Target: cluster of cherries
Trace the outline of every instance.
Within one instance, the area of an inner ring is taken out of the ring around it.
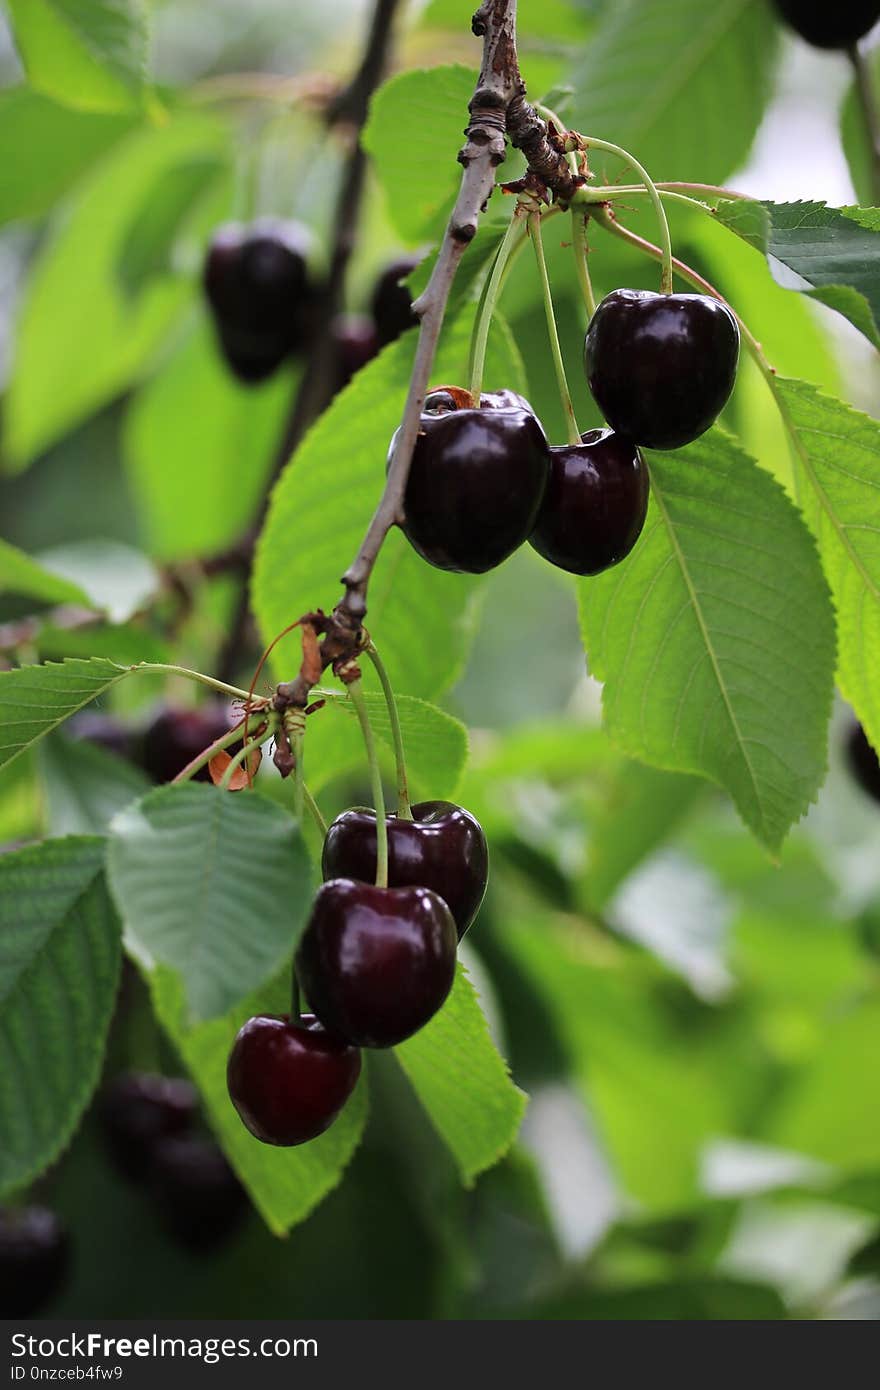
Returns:
[[[204,262],[203,281],[222,354],[233,373],[245,383],[257,383],[270,377],[286,359],[306,353],[314,337],[316,312],[321,292],[309,272],[310,232],[299,222],[262,217],[249,224],[229,223],[215,231]],[[409,293],[402,281],[418,263],[411,257],[388,264],[378,278],[373,291],[369,315],[342,314],[332,324],[336,366],[336,387],[340,388],[385,345],[393,341],[415,322]]]
[[[443,1004],[454,980],[457,945],[472,922],[484,897],[488,876],[488,850],[481,826],[469,812],[451,802],[433,801],[412,806],[412,818],[388,816],[388,886],[377,886],[377,827],[375,811],[357,808],[344,812],[330,826],[323,846],[322,867],[325,880],[318,892],[295,957],[296,975],[313,1012],[300,1016],[259,1015],[247,1021],[237,1035],[229,1058],[227,1075],[230,1098],[249,1131],[263,1142],[289,1147],[314,1139],[331,1125],[350,1096],[361,1072],[361,1048],[389,1048],[405,1041],[425,1025]]]
[[[619,288],[604,298],[591,319],[585,342],[585,370],[593,396],[611,428],[588,431],[577,444],[552,448],[529,402],[509,391],[482,395],[478,404],[461,388],[439,388],[426,398],[406,491],[404,531],[417,552],[435,567],[456,572],[483,573],[498,565],[526,541],[553,564],[576,575],[596,575],[629,555],[643,527],[650,485],[639,447],[674,450],[696,439],[713,424],[733,390],[739,353],[739,330],[735,316],[722,301],[699,294],[661,294]]]

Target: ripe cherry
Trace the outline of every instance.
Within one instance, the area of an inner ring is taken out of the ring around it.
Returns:
[[[197,1115],[197,1096],[194,1087],[184,1079],[134,1073],[117,1077],[104,1093],[100,1108],[100,1117],[105,1138],[115,1165],[122,1175],[133,1180],[143,1179],[149,1172],[155,1146],[162,1138],[186,1132],[191,1128]]]
[[[361,1056],[358,1049],[329,1033],[313,1015],[306,1015],[295,1022],[286,1017],[263,1015],[250,1018],[238,1033],[228,1060],[227,1081],[230,1098],[247,1129],[261,1142],[281,1146],[293,1146],[313,1140],[331,1126],[355,1088],[361,1069]]]
[[[646,516],[649,491],[648,473],[637,448],[622,436],[608,429],[587,431],[582,437],[582,444],[551,448],[549,484],[529,542],[540,554],[557,566],[577,575],[595,575],[619,562],[631,551],[642,530]]]
[[[164,1138],[154,1146],[151,1170],[152,1189],[163,1221],[171,1237],[182,1246],[196,1252],[207,1252],[225,1243],[236,1231],[248,1208],[245,1192],[219,1147],[213,1140],[197,1135],[178,1135]]]
[[[0,1208],[0,1306],[4,1317],[30,1317],[44,1307],[58,1291],[64,1279],[69,1263],[69,1240],[63,1224],[54,1213],[42,1207],[32,1206],[20,1208]]]
[[[475,917],[485,894],[488,877],[488,849],[484,832],[475,817],[461,807],[446,801],[432,801],[412,805],[412,821],[393,816],[386,818],[389,850],[388,877],[390,887],[427,887],[443,898],[454,917],[460,940]],[[325,879],[350,878],[373,884],[376,874],[376,815],[372,809],[354,808],[343,812],[330,826],[323,846],[322,871]]]
[[[809,43],[822,48],[849,48],[870,31],[880,18],[880,0],[835,0],[834,4],[826,0],[776,0],[777,9],[790,26]]]
[[[337,389],[341,390],[357,372],[377,355],[380,345],[376,330],[371,320],[365,316],[352,314],[338,316],[334,321],[332,328],[337,364]]]
[[[880,802],[880,758],[868,739],[863,727],[857,722],[852,725],[847,735],[846,748],[850,769],[855,779],[863,790],[876,801]]]
[[[145,771],[158,783],[169,782],[213,742],[229,731],[232,724],[228,707],[218,700],[190,710],[168,705],[161,710],[144,733],[141,752],[141,760]],[[209,772],[206,767],[196,774],[196,780],[209,780]]]
[[[221,347],[232,370],[244,382],[259,382],[273,373],[287,355],[305,347],[313,298],[307,272],[308,233],[300,224],[272,219],[260,219],[248,227],[234,222],[218,229],[209,247],[203,274],[205,291],[214,316]]]
[[[482,395],[480,408],[460,408],[451,394],[442,391],[429,395],[423,412],[405,495],[403,530],[418,553],[438,569],[481,574],[497,566],[525,541],[533,528],[547,483],[549,468],[548,444],[542,428],[527,401],[512,392]]]
[[[296,954],[297,976],[315,1013],[328,1030],[359,1046],[390,1047],[415,1034],[440,1008],[451,988],[455,970],[457,931],[448,906],[437,894],[424,887],[385,888],[344,878],[327,881],[319,890]]]
[[[402,282],[412,271],[419,262],[418,257],[403,257],[388,265],[377,280],[371,302],[371,311],[381,345],[385,345],[395,340],[418,321],[412,310],[412,299],[409,289]]]
[[[695,440],[711,426],[730,396],[735,381],[739,347],[739,328],[733,312],[719,300],[698,294],[657,294],[646,291],[622,289],[611,292],[599,305],[589,325],[585,343],[585,369],[592,394],[610,426],[640,446],[666,450],[677,448]]]

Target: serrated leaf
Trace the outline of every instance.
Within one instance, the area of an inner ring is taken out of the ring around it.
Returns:
[[[574,74],[575,100],[570,123],[583,133],[612,141],[632,151],[656,180],[697,179],[718,183],[745,161],[770,96],[778,45],[778,27],[766,0],[642,0],[610,5]],[[602,169],[605,155],[593,156],[593,168]]]
[[[42,741],[38,750],[38,766],[43,784],[48,833],[55,837],[74,834],[105,834],[114,815],[149,790],[150,784],[146,776],[125,759],[87,741],[67,738],[59,734]]]
[[[816,537],[837,612],[838,638],[838,677],[845,695],[853,703],[875,747],[880,747],[880,423],[803,382],[776,377],[773,389],[791,438],[798,501]]]
[[[291,395],[290,379],[284,371],[260,389],[237,384],[219,354],[206,316],[168,357],[162,369],[137,393],[127,414],[124,435],[125,459],[152,556],[164,561],[188,559],[218,552],[238,538],[246,521],[257,512]]]
[[[295,821],[283,808],[255,794],[230,794],[208,784],[189,783],[155,789],[113,819],[108,850],[108,877],[124,923],[127,946],[149,971],[162,964],[178,971],[183,980],[190,1017],[195,1022],[223,1014],[250,991],[262,985],[293,951],[311,905],[312,870]]]
[[[824,779],[826,734],[831,707],[835,654],[834,619],[827,588],[811,536],[781,487],[753,463],[730,438],[717,429],[677,453],[649,453],[653,496],[645,530],[630,558],[615,570],[580,584],[583,628],[590,667],[605,683],[603,705],[609,732],[624,750],[652,765],[707,776],[728,790],[745,822],[768,849],[777,851],[790,827],[806,810]]]
[[[236,1033],[249,1016],[260,1013],[287,1014],[290,1010],[290,986],[289,971],[241,1003],[229,1015],[190,1027],[186,1027],[182,984],[171,970],[155,971],[151,987],[156,1013],[201,1092],[210,1123],[229,1160],[270,1229],[281,1237],[300,1221],[337,1185],[361,1138],[367,1114],[367,1089],[364,1075],[337,1121],[326,1133],[310,1143],[293,1148],[278,1148],[258,1142],[245,1128],[229,1099],[226,1082],[227,1058]]]
[[[514,1085],[505,1062],[491,1040],[483,1012],[463,966],[459,963],[453,990],[440,1012],[417,1034],[394,1051],[433,1124],[454,1157],[465,1185],[471,1185],[479,1174],[499,1160],[515,1140],[528,1098]]]
[[[119,926],[103,880],[103,841],[93,838],[54,840],[0,857],[0,1192],[18,1187],[47,1167],[66,1146],[97,1082],[114,1001],[120,958]]]
[[[52,604],[74,603],[89,606],[89,601],[85,593],[78,585],[46,568],[36,559],[6,542],[0,539],[0,593],[10,593]]]
[[[821,202],[799,202],[791,203],[720,201],[717,208],[718,219],[767,255],[774,278],[784,288],[799,290],[847,317],[875,346],[880,347],[880,226],[870,209],[832,208]]]
[[[67,105],[92,111],[118,111],[140,104],[144,84],[148,39],[147,10],[142,0],[8,0],[15,39],[32,87]]]
[[[21,667],[0,673],[0,767],[18,756],[28,747],[129,674],[128,670],[105,658],[82,659],[76,658],[57,663]]]
[[[387,348],[353,379],[311,430],[276,485],[265,527],[258,543],[252,589],[254,609],[267,643],[301,614],[321,606],[328,612],[341,596],[340,575],[357,551],[382,490],[388,446],[400,419],[412,365],[413,333]],[[474,577],[442,572],[424,563],[399,531],[393,530],[384,545],[370,584],[368,624],[397,691],[431,698],[450,685],[460,669],[471,633],[473,599],[480,582]],[[465,379],[472,309],[468,308],[446,331],[435,366],[433,381],[453,382]],[[490,342],[485,380],[487,391],[504,386],[520,389],[520,368],[514,347],[503,325],[497,325]],[[300,667],[299,645],[296,632],[279,643],[272,658],[276,670],[288,675]]]

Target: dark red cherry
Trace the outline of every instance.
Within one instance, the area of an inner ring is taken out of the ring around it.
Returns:
[[[124,760],[132,760],[135,742],[132,730],[115,715],[92,710],[83,710],[67,723],[67,731],[72,738],[93,744]]]
[[[657,294],[646,291],[622,289],[611,292],[599,305],[589,325],[585,343],[585,368],[591,391],[610,427],[639,445],[664,450],[675,449],[695,440],[712,425],[730,396],[735,381],[739,348],[739,328],[732,310],[715,298],[696,294]]]
[[[308,233],[300,224],[273,219],[261,219],[249,226],[233,223],[220,228],[215,234],[208,251],[203,274],[205,292],[213,313],[221,347],[231,369],[245,382],[257,382],[271,375],[287,355],[306,346],[308,321],[313,301],[307,272]]]
[[[330,880],[319,889],[296,955],[297,976],[315,1013],[328,1030],[359,1046],[388,1047],[404,1041],[426,1024],[442,1005],[454,981],[457,938],[455,923],[447,905],[435,892],[423,887],[383,888],[345,878]]]
[[[429,395],[423,412],[405,495],[403,530],[418,553],[438,569],[480,574],[496,567],[525,541],[532,530],[545,491],[549,469],[549,449],[544,432],[527,401],[511,392],[482,395],[480,409],[460,408],[447,392]]]
[[[190,761],[231,728],[234,721],[226,704],[218,700],[191,710],[167,705],[162,709],[147,728],[143,736],[141,752],[141,762],[144,769],[155,782],[169,782],[188,765]],[[196,774],[197,780],[210,780],[206,767]]]
[[[622,560],[631,551],[644,525],[650,485],[647,470],[636,447],[616,431],[592,430],[582,435],[582,444],[550,448],[550,477],[530,543],[540,554],[560,568],[578,575],[595,575]]]
[[[451,802],[433,801],[412,805],[412,821],[393,816],[387,817],[389,858],[388,875],[390,887],[427,887],[444,899],[455,920],[460,940],[476,915],[485,894],[489,869],[487,841],[478,820],[467,811]],[[322,871],[325,878],[350,878],[374,884],[376,873],[376,815],[372,809],[354,808],[343,812],[330,826],[323,846]]]
[[[151,1170],[152,1189],[164,1224],[170,1236],[179,1244],[195,1252],[208,1252],[224,1244],[237,1230],[248,1208],[246,1194],[219,1147],[213,1140],[197,1135],[180,1135],[163,1138],[154,1146]]]
[[[3,1317],[29,1317],[40,1311],[59,1291],[68,1268],[70,1251],[68,1235],[60,1219],[52,1212],[42,1207],[31,1206],[19,1208],[0,1208],[0,1307]]]
[[[357,372],[377,355],[380,345],[377,333],[371,319],[361,315],[348,314],[339,316],[334,320],[332,328],[337,364],[337,389],[341,390]]]
[[[330,1127],[353,1092],[361,1070],[361,1056],[359,1050],[328,1032],[312,1014],[292,1022],[286,1017],[263,1015],[250,1018],[239,1031],[231,1050],[227,1071],[227,1083],[231,1100],[247,1129],[261,1142],[281,1146],[295,1146],[314,1139]]]
[[[776,7],[784,20],[809,43],[822,48],[847,48],[858,42],[880,19],[880,0],[835,0],[834,4],[826,0],[776,0]]]
[[[193,1126],[198,1110],[197,1095],[193,1086],[184,1079],[147,1074],[128,1074],[116,1078],[106,1090],[100,1103],[100,1117],[105,1140],[115,1165],[122,1175],[133,1180],[143,1179],[149,1172],[155,1146],[160,1139],[185,1132]]]
[[[876,801],[880,802],[880,758],[869,741],[860,723],[854,723],[847,734],[846,749],[850,769],[855,779],[863,790]]]
[[[419,262],[419,257],[403,257],[388,265],[377,280],[371,302],[371,311],[381,345],[385,345],[395,340],[418,321],[412,310],[412,297],[408,288],[403,282]]]

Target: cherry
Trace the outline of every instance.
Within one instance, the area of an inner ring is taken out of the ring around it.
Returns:
[[[388,1047],[400,1043],[418,1031],[440,1008],[451,988],[455,970],[457,935],[454,920],[444,900],[425,887],[385,888],[340,877],[324,883],[319,890],[296,954],[297,976],[315,1013],[328,1030],[359,1046]]]
[[[341,390],[357,372],[377,355],[380,345],[376,330],[371,320],[365,316],[350,314],[338,316],[333,322],[332,329],[337,361],[337,389]]]
[[[419,257],[403,257],[388,265],[378,278],[372,295],[371,310],[380,342],[383,346],[395,340],[418,321],[412,310],[412,298],[407,286],[401,283],[419,263]]]
[[[850,769],[859,786],[876,801],[880,802],[880,758],[868,739],[862,726],[857,722],[852,725],[847,735],[846,750]]]
[[[167,705],[158,714],[144,733],[141,752],[141,761],[145,771],[158,783],[169,782],[199,754],[230,729],[231,725],[228,708],[224,702],[216,701],[192,710]],[[208,771],[205,767],[195,775],[197,780],[211,780]]]
[[[592,394],[611,427],[639,445],[664,450],[678,448],[696,439],[710,427],[729,398],[735,381],[739,347],[739,328],[731,309],[714,297],[692,294],[657,294],[647,291],[619,289],[604,297],[590,323],[585,342],[585,369]]]
[[[412,821],[389,815],[387,822],[389,858],[388,873],[390,887],[427,887],[443,898],[452,914],[461,940],[476,915],[485,894],[488,876],[488,849],[484,832],[475,817],[461,807],[446,801],[432,801],[412,805]],[[350,878],[373,884],[376,874],[376,815],[372,809],[356,808],[343,812],[330,826],[323,846],[322,871],[325,879]]]
[[[124,760],[131,760],[134,749],[133,732],[114,715],[97,711],[85,710],[73,717],[68,724],[68,731],[73,738],[91,743]]]
[[[776,0],[777,9],[790,26],[809,43],[822,48],[847,48],[858,42],[880,20],[880,0],[835,0],[834,4],[826,0]]]
[[[261,1142],[281,1146],[293,1146],[313,1140],[332,1125],[354,1089],[361,1070],[361,1052],[328,1032],[312,1014],[293,1022],[286,1017],[263,1015],[250,1018],[239,1031],[231,1050],[227,1071],[229,1096],[247,1129]]]
[[[287,355],[306,344],[312,301],[306,262],[309,240],[307,231],[300,224],[272,219],[261,219],[248,226],[231,222],[216,231],[209,248],[203,272],[204,289],[214,316],[221,347],[232,371],[245,382],[259,382],[273,373]]]
[[[582,444],[550,448],[550,478],[530,543],[540,554],[560,568],[578,575],[595,575],[624,559],[631,551],[642,530],[646,516],[649,491],[648,474],[637,448],[622,436],[608,429],[587,431],[582,437]]]
[[[241,1222],[248,1205],[244,1190],[217,1144],[212,1140],[196,1135],[177,1135],[163,1138],[154,1146],[151,1170],[152,1186],[163,1222],[172,1238],[185,1247],[197,1252],[213,1250],[229,1239]]]
[[[443,391],[430,394],[425,404],[405,495],[403,530],[418,553],[438,569],[481,574],[497,566],[526,540],[534,525],[546,486],[549,469],[549,450],[544,432],[532,409],[523,398],[509,391],[481,396],[480,408],[459,408],[453,396]]]
[[[186,1132],[193,1125],[197,1112],[197,1096],[194,1088],[186,1080],[146,1074],[127,1074],[117,1078],[106,1090],[100,1108],[102,1127],[114,1164],[123,1176],[138,1181],[148,1176],[155,1146],[162,1138]]]
[[[63,1224],[54,1213],[42,1207],[32,1206],[21,1208],[0,1208],[0,1306],[4,1317],[29,1317],[41,1309],[59,1291],[69,1263],[69,1240]]]

